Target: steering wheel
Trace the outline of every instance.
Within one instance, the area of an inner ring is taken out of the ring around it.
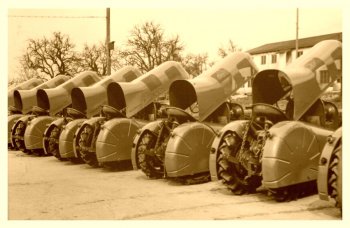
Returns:
[[[107,105],[103,105],[102,108],[102,112],[105,114],[110,116],[114,118],[126,118],[126,115],[119,110],[111,106]]]
[[[252,105],[252,115],[256,117],[257,116],[265,116],[266,118],[274,123],[276,123],[280,121],[286,120],[288,119],[286,115],[281,110],[274,106],[269,104],[263,103],[257,103]]]
[[[70,107],[66,109],[66,111],[68,115],[69,116],[73,118],[86,118],[86,115],[82,112],[76,109],[72,108],[71,109]]]
[[[182,109],[175,107],[169,106],[171,107],[166,107],[165,110],[168,116],[173,116],[182,118],[188,120],[192,121],[190,122],[197,121],[197,119],[196,119],[191,115]]]
[[[45,115],[49,115],[49,111],[42,108],[38,106],[33,106],[32,109],[32,113],[34,113],[36,115],[40,116]]]

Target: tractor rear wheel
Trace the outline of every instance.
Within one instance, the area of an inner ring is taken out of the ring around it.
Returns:
[[[145,131],[141,136],[139,145],[136,151],[137,151],[137,157],[139,165],[141,169],[149,178],[156,179],[162,178],[164,174],[164,166],[163,161],[161,161],[155,156],[151,156],[151,151],[155,149],[155,145],[157,140],[157,136],[153,132],[147,131]]]
[[[91,148],[93,148],[93,144],[95,143],[94,138],[94,133],[95,129],[93,126],[89,125],[84,125],[82,131],[78,140],[79,144],[79,150],[82,160],[87,164],[93,167],[99,167],[99,165],[95,151],[91,151]]]
[[[342,156],[341,157],[342,150],[342,145],[340,144],[334,151],[331,157],[331,161],[330,162],[328,178],[329,192],[331,198],[335,199],[337,207],[342,208]]]
[[[24,139],[24,135],[26,127],[26,123],[22,121],[19,121],[16,125],[14,129],[13,136],[14,140],[13,138],[14,144],[16,149],[20,150],[25,153],[29,153],[29,149],[28,151],[25,147]]]
[[[57,126],[53,126],[49,134],[48,140],[47,147],[45,148],[48,154],[51,154],[55,156],[58,160],[63,161],[68,159],[66,159],[62,158],[59,152],[59,144],[58,142],[61,131],[61,129]]]
[[[224,184],[236,195],[240,195],[255,192],[257,187],[261,186],[261,181],[256,178],[248,178],[248,172],[239,162],[238,154],[241,147],[242,142],[241,138],[232,132],[227,132],[224,136],[222,141],[220,142],[219,147],[217,161],[219,178],[222,179],[223,184]]]

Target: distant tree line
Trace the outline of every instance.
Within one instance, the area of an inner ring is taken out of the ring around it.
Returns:
[[[72,76],[82,71],[91,70],[96,72],[101,76],[107,74],[107,59],[106,44],[102,42],[90,46],[85,44],[82,51],[79,52],[75,50],[75,44],[72,43],[69,36],[60,32],[54,32],[50,38],[44,37],[40,39],[29,39],[24,53],[20,58],[20,74],[8,83],[10,84],[36,77],[47,79],[52,78],[60,74]],[[185,48],[178,34],[172,37],[166,37],[164,30],[160,25],[153,22],[146,22],[143,24],[134,26],[123,48],[119,47],[115,47],[111,54],[111,65],[112,71],[127,65],[131,65],[140,69],[142,73],[146,73],[162,63],[171,60],[181,62],[188,73],[194,77],[201,73],[213,64],[213,62],[209,62],[207,53],[195,54],[191,53],[186,55],[184,53]],[[229,39],[228,47],[219,47],[218,54],[221,58],[225,56],[230,52],[241,50]]]

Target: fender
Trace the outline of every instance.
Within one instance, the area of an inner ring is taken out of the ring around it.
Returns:
[[[167,144],[165,155],[164,165],[166,168],[166,172],[168,177],[178,177],[192,175],[199,173],[209,172],[209,152],[216,133],[213,129],[202,123],[198,122],[189,122],[191,123],[186,123],[179,126],[174,129]]]
[[[12,129],[15,124],[20,118],[24,116],[23,114],[14,114],[9,116],[8,117],[8,143],[9,147],[11,144],[15,149],[15,146],[12,141]]]
[[[76,138],[77,140],[78,136],[82,133],[83,126],[87,124],[88,125],[93,125],[101,121],[102,122],[107,118],[105,117],[93,117],[89,119],[81,123],[81,124],[78,128],[74,135],[73,140],[73,147],[74,155],[77,159],[79,156],[77,151],[77,147],[79,143],[80,142],[77,142]]]
[[[262,184],[267,188],[274,189],[315,180],[317,178],[318,164],[321,152],[327,140],[327,136],[333,132],[298,121],[282,121],[271,127],[269,130],[271,136],[267,139],[264,147],[264,151],[262,159]]]
[[[48,126],[45,130],[43,136],[44,136],[42,140],[43,140],[43,149],[45,154],[51,154],[47,149],[47,141],[50,136],[53,127],[58,127],[60,130],[63,125],[64,125],[65,121],[63,117],[62,117],[55,120],[51,123]]]
[[[113,161],[131,160],[131,152],[133,140],[136,134],[137,130],[146,124],[146,122],[138,120],[133,119],[121,118],[116,118],[108,121],[103,124],[97,138],[96,143],[96,155],[99,163],[103,163]]]
[[[78,129],[81,125],[87,119],[75,119],[63,126],[62,125],[62,130],[59,139],[59,152],[62,158],[71,158],[75,157],[73,143],[75,136],[75,134]]]
[[[328,187],[328,175],[331,158],[332,154],[336,147],[339,143],[342,137],[342,128],[338,128],[333,134],[328,136],[327,142],[324,147],[321,154],[319,162],[318,171],[317,185],[320,199],[325,200],[329,200]]]
[[[222,128],[219,133],[214,139],[211,147],[209,161],[209,168],[212,182],[213,181],[219,180],[219,178],[217,174],[218,170],[217,164],[216,164],[218,153],[220,143],[223,139],[224,135],[228,132],[236,132],[240,137],[243,133],[244,128],[245,124],[249,121],[243,120],[238,120],[229,123]]]
[[[25,132],[24,137],[24,141],[26,149],[31,150],[38,149],[42,149],[43,147],[43,136],[44,132],[49,124],[53,122],[58,117],[48,116],[39,116],[35,118],[34,118],[28,122]]]
[[[157,128],[159,128],[160,123],[161,125],[162,120],[159,120],[155,121],[148,123],[136,132],[135,136],[133,140],[132,148],[131,153],[131,158],[133,169],[135,170],[139,169],[138,161],[136,152],[140,142],[139,140],[145,131],[148,131],[155,132]]]

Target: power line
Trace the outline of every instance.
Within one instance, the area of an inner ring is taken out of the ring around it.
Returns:
[[[92,19],[99,18],[104,19],[107,17],[105,16],[39,16],[23,15],[8,15],[8,17],[19,18],[49,18],[54,19],[58,18],[71,19],[81,19],[92,18]]]

